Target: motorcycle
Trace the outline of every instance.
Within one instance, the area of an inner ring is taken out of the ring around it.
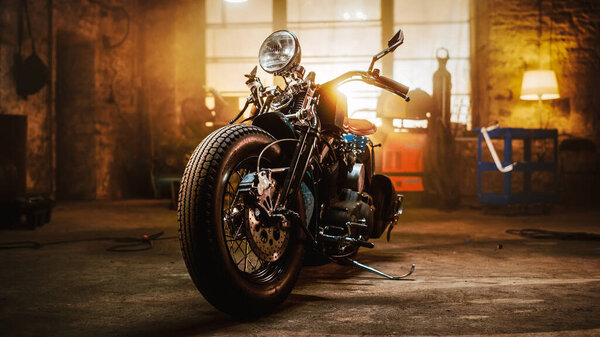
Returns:
[[[359,81],[387,90],[409,101],[408,87],[380,74],[379,70],[374,68],[375,62],[393,51],[405,41],[401,29],[388,42],[388,47],[374,56],[367,71],[351,71],[323,84],[316,84],[314,71],[305,75],[305,68],[300,65],[301,49],[297,38],[291,31],[281,30],[273,33],[262,43],[259,53],[259,63],[262,70],[285,79],[285,89],[275,86],[264,87],[257,75],[257,66],[245,77],[250,93],[242,110],[229,124],[211,133],[197,146],[186,167],[179,192],[178,215],[181,248],[188,271],[197,288],[210,303],[220,310],[235,316],[255,316],[270,312],[286,299],[297,281],[305,256],[312,264],[333,262],[360,267],[390,279],[400,279],[414,272],[414,264],[408,273],[399,277],[393,277],[354,260],[360,247],[374,248],[369,239],[378,238],[389,228],[388,234],[402,212],[403,196],[397,194],[390,179],[383,175],[375,174],[374,155],[375,144],[367,137],[376,131],[375,125],[366,120],[348,118],[346,97],[336,88],[345,83]],[[235,125],[250,106],[250,115]]]

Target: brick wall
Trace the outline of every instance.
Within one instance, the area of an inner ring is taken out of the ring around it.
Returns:
[[[569,142],[577,138],[585,138],[597,147],[595,153],[585,146],[580,148],[565,147],[560,156],[559,197],[563,202],[586,203],[599,197],[589,191],[598,188],[598,169],[600,160],[597,149],[600,144],[600,86],[596,82],[600,76],[600,2],[593,0],[525,0],[472,0],[472,83],[473,119],[475,126],[490,125],[497,120],[501,126],[537,128],[541,125],[537,101],[524,101],[519,99],[522,78],[525,71],[539,69],[551,69],[556,72],[561,99],[551,101],[544,101],[542,105],[542,119],[544,127],[559,129],[559,142]],[[464,147],[460,158],[473,158],[466,161],[471,168],[475,162],[475,153],[468,153],[473,145]],[[534,188],[542,189],[549,181],[545,177],[534,183]],[[472,194],[477,186],[467,186],[463,193]],[[570,170],[569,166],[576,166],[577,170]]]
[[[535,0],[474,0],[472,4],[474,20],[472,29],[474,34],[473,55],[473,111],[483,126],[498,121],[503,125],[515,127],[540,127],[540,122],[537,112],[537,102],[519,100],[522,77],[526,70],[551,69],[556,72],[561,100],[543,102],[543,120],[548,122],[548,127],[557,128],[563,134],[589,138],[600,145],[600,87],[596,82],[600,75],[600,2],[593,0]]]
[[[71,33],[92,43],[94,54],[93,96],[88,103],[89,110],[81,113],[93,114],[94,159],[88,167],[94,174],[96,187],[93,198],[126,198],[152,195],[150,174],[178,174],[186,159],[181,154],[191,147],[180,134],[182,109],[194,110],[202,101],[202,72],[203,38],[195,33],[201,31],[201,24],[192,13],[201,13],[201,1],[183,0],[178,1],[52,0],[52,31],[48,30],[48,1],[29,1],[29,6],[37,54],[47,63],[53,61],[52,88],[56,88],[56,40],[58,34]],[[600,2],[592,0],[583,1],[553,0],[531,1],[523,0],[472,0],[472,80],[473,118],[475,126],[488,125],[497,120],[504,126],[521,127],[539,127],[539,118],[536,114],[536,102],[519,101],[521,79],[526,70],[541,68],[553,69],[557,73],[561,99],[544,103],[544,120],[548,120],[548,126],[560,129],[562,141],[570,136],[588,138],[600,147],[600,86],[596,82],[600,75]],[[28,115],[27,186],[29,191],[49,192],[54,183],[56,122],[54,106],[55,92],[46,87],[26,100],[17,97],[11,71],[17,43],[18,0],[0,1],[0,113],[23,114]],[[471,142],[462,143],[461,161],[472,172],[475,158]],[[107,48],[103,40],[115,45],[124,36],[126,15],[110,8],[123,7],[131,20],[128,37],[119,46]],[[474,179],[467,183],[460,186],[462,194],[472,195],[475,190]],[[578,171],[586,171],[599,160],[584,157]],[[28,37],[24,44],[24,55],[30,54]],[[590,180],[579,176],[578,181]],[[583,157],[576,155],[563,159]]]
[[[80,132],[82,137],[90,137],[90,160],[79,160],[81,174],[89,172],[93,180],[94,190],[81,198],[90,199],[113,199],[152,196],[151,174],[181,174],[185,158],[179,130],[180,105],[193,103],[202,89],[201,47],[203,38],[193,39],[199,30],[196,21],[191,20],[192,13],[197,13],[200,2],[189,0],[172,1],[62,0],[28,1],[34,40],[38,56],[52,68],[51,85],[26,99],[18,98],[11,69],[17,42],[19,0],[0,1],[0,113],[28,115],[27,160],[27,188],[29,192],[54,192],[57,187],[54,177],[60,169],[56,136],[62,129],[57,130],[57,112],[55,102],[61,86],[57,85],[57,69],[66,70],[63,78],[74,83],[69,90],[76,90],[79,82],[93,87],[85,98],[69,108],[90,117],[93,122],[88,131],[82,124],[71,132]],[[65,42],[75,47],[82,43],[91,48],[91,56],[86,61],[94,69],[90,78],[81,79],[66,65],[59,67],[61,53],[57,54],[57,43]],[[24,57],[31,53],[28,33],[25,33]],[[88,180],[73,176],[72,184],[90,184]],[[52,3],[52,29],[49,29],[48,3]]]

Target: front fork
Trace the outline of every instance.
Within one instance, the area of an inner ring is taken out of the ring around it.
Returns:
[[[310,127],[301,137],[295,149],[290,166],[284,181],[281,192],[277,198],[276,209],[285,209],[290,196],[296,195],[301,186],[301,184],[308,168],[318,136],[318,129]]]

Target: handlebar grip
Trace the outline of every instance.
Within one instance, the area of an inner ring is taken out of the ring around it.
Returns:
[[[402,84],[390,78],[381,75],[377,77],[377,80],[382,84],[393,89],[394,90],[399,92],[406,96],[409,91],[409,87]]]

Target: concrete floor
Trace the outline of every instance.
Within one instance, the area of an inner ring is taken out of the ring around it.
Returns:
[[[36,250],[0,250],[0,336],[178,336],[209,335],[260,336],[367,335],[459,335],[600,336],[600,241],[570,241],[529,239],[504,233],[508,229],[537,228],[566,231],[600,232],[600,212],[557,211],[550,216],[520,216],[484,215],[482,211],[467,209],[449,213],[434,210],[409,208],[395,229],[390,244],[380,239],[373,250],[361,249],[359,260],[390,273],[404,273],[413,262],[418,267],[409,281],[388,281],[357,269],[333,265],[305,268],[293,293],[280,309],[272,315],[248,322],[236,321],[212,308],[195,289],[182,261],[177,240],[157,241],[152,249],[143,252],[115,253],[104,250],[115,243],[100,241],[49,246]],[[128,201],[118,202],[58,203],[52,222],[34,231],[0,231],[0,241],[33,240],[43,242],[106,236],[138,236],[163,230],[169,235],[176,235],[176,215],[163,201]]]

